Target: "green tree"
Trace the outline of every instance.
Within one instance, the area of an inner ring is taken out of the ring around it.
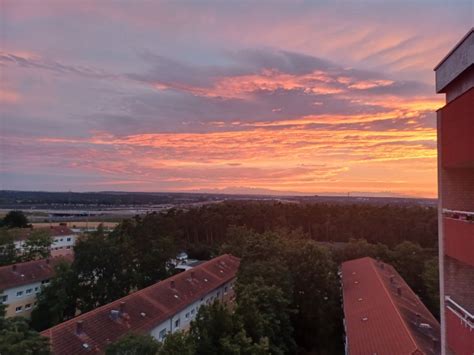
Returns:
[[[294,285],[293,292],[293,303],[292,307],[298,311],[292,318],[295,329],[295,337],[299,346],[307,350],[318,349],[319,353],[337,353],[343,350],[337,347],[340,343],[340,334],[342,330],[342,316],[339,291],[339,281],[337,275],[337,265],[333,262],[331,254],[328,249],[318,246],[315,242],[306,240],[291,240],[286,243],[287,262],[292,276]]]
[[[194,345],[190,338],[188,334],[182,331],[177,332],[168,334],[165,339],[160,348],[158,354],[163,355],[194,355],[196,352]]]
[[[242,355],[249,355],[268,354],[268,343],[266,339],[260,339],[257,343],[247,336],[240,319],[233,314],[220,302],[216,302],[208,306],[201,307],[197,315],[196,319],[192,322],[189,334],[190,341],[193,345],[195,354],[200,355],[212,354],[221,355],[237,354]]]
[[[69,263],[63,262],[55,266],[55,275],[48,286],[44,287],[41,292],[37,296],[37,305],[34,309],[31,316],[31,326],[38,331],[44,330],[73,317],[74,317],[76,309],[76,303],[77,283],[76,276]]]
[[[133,334],[128,334],[121,338],[117,341],[109,345],[106,349],[106,355],[157,355],[160,345],[152,336],[148,335],[141,335],[131,333]]]
[[[50,234],[46,231],[42,230],[34,230],[29,237],[23,245],[23,252],[21,257],[22,261],[27,261],[46,258],[50,256],[50,249],[52,242],[52,238]]]
[[[34,330],[30,329],[27,320],[21,317],[16,317],[5,319],[5,309],[4,305],[0,305],[0,354],[5,355],[16,355],[20,354],[31,355],[48,355],[50,354],[48,342],[48,338],[42,336]]]
[[[22,211],[18,211],[14,210],[7,213],[7,214],[3,219],[1,224],[5,227],[10,228],[24,228],[28,227],[28,220],[24,213]]]
[[[75,257],[72,266],[77,278],[77,307],[82,312],[88,311],[122,297],[128,294],[132,287],[132,282],[128,267],[125,263],[127,258],[122,246],[112,238],[105,235],[100,229],[98,232],[92,233],[85,238],[81,238],[74,247],[74,251]]]
[[[393,261],[393,265],[399,273],[413,290],[418,294],[423,293],[423,284],[421,276],[423,272],[425,256],[422,248],[417,244],[409,241],[405,241],[395,247],[392,254]]]
[[[16,262],[17,258],[17,254],[14,242],[14,237],[3,228],[0,231],[0,266],[12,264]]]
[[[426,294],[424,302],[434,315],[439,318],[439,307],[440,303],[439,288],[439,265],[437,257],[433,257],[425,262],[422,276],[424,287],[425,285]]]
[[[236,314],[242,321],[244,329],[254,343],[260,343],[268,340],[269,349],[272,354],[289,354],[295,352],[296,345],[293,336],[293,326],[289,317],[295,312],[290,308],[291,302],[286,293],[280,288],[274,285],[270,286],[266,285],[264,279],[256,279],[254,283],[248,284],[239,284],[237,288],[237,303]]]

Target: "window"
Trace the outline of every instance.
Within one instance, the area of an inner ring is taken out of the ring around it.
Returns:
[[[61,239],[58,241],[62,242],[63,240],[63,238],[59,238]]]
[[[25,310],[27,310],[31,309],[31,304],[26,304],[25,306]]]
[[[194,307],[191,311],[191,315],[194,315],[195,312]]]
[[[220,295],[220,290],[219,292],[218,290],[216,298],[217,297],[221,296]]]
[[[175,322],[175,328],[179,328],[180,324],[180,319],[177,319]]]
[[[72,247],[68,246],[67,245],[67,249],[70,249]]]
[[[41,282],[43,285],[48,284],[50,280],[49,279],[45,279],[47,280],[44,280]]]
[[[19,291],[16,293],[16,297],[21,297],[23,295],[23,291]]]
[[[159,339],[162,340],[166,337],[167,329],[165,328],[166,329],[162,329],[159,333]]]
[[[18,313],[22,311],[22,306],[18,306],[18,308],[17,306],[15,310],[16,312],[17,313]]]
[[[189,312],[185,314],[185,318],[188,319],[190,314]]]
[[[3,303],[7,301],[8,297],[8,295],[1,295],[0,298],[0,303]]]
[[[39,287],[35,287],[35,293],[38,293],[39,291]]]
[[[33,290],[32,288],[28,289],[27,289],[25,293],[27,294],[31,294]]]
[[[227,294],[228,288],[226,285],[224,289],[224,294]]]
[[[70,242],[71,240],[70,236],[69,238],[68,236],[67,241]]]

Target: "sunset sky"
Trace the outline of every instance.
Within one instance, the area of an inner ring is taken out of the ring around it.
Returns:
[[[474,25],[473,0],[351,1],[90,1],[0,0],[0,189],[67,191],[195,191],[258,192],[270,190],[307,193],[343,193],[434,197],[436,193],[436,135],[435,110],[443,105],[444,96],[435,94],[433,68],[460,38]]]

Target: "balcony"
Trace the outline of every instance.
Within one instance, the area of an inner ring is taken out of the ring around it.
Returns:
[[[443,223],[444,225],[444,254],[449,256],[474,267],[474,213],[458,211],[449,211],[445,210]]]
[[[445,296],[446,314],[446,333],[448,346],[457,354],[474,354],[474,315],[469,312],[456,302],[449,296]]]
[[[440,116],[440,136],[442,163],[442,168],[459,168],[474,167],[474,139],[471,138],[474,136],[474,88],[472,88],[439,110]]]

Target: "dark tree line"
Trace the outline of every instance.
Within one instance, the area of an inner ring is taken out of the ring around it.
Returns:
[[[346,242],[352,239],[364,239],[372,243],[379,242],[391,247],[408,240],[427,248],[437,248],[437,213],[435,208],[415,205],[378,205],[362,204],[344,205],[340,204],[288,203],[249,201],[230,201],[223,203],[205,206],[184,211],[173,209],[156,217],[160,222],[161,228],[165,229],[169,235],[175,236],[187,249],[194,250],[199,256],[211,248],[226,242],[227,230],[230,226],[244,226],[256,232],[261,233],[282,229],[293,230],[300,230],[312,240],[319,241]]]
[[[162,214],[152,214],[123,221],[113,232],[107,235],[100,230],[79,241],[75,248],[75,261],[70,265],[59,265],[55,277],[38,298],[38,305],[32,315],[32,326],[40,331],[74,316],[77,311],[85,312],[168,277],[172,271],[167,262],[181,249],[200,259],[206,259],[227,251],[242,258],[236,289],[236,304],[232,311],[218,306],[203,308],[188,334],[172,334],[159,346],[149,339],[130,335],[112,346],[108,353],[127,354],[141,353],[179,354],[172,349],[183,349],[182,354],[286,354],[301,353],[334,354],[343,352],[342,307],[340,303],[340,288],[337,274],[340,263],[346,260],[366,256],[378,258],[394,265],[407,282],[437,316],[438,306],[436,248],[436,213],[432,208],[397,206],[289,204],[256,202],[229,202],[186,211],[172,210]],[[334,240],[342,243],[321,243]]]

